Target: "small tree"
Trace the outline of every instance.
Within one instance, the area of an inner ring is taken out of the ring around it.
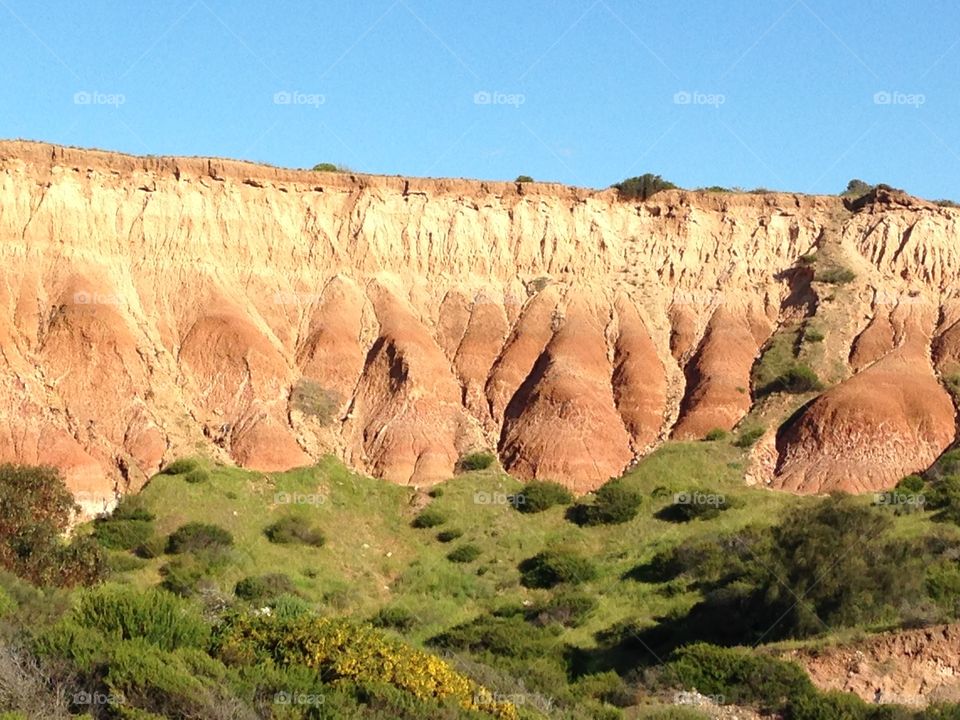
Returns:
[[[651,197],[659,191],[678,188],[677,186],[658,175],[648,173],[641,176],[629,178],[618,183],[613,186],[618,190],[620,198],[626,200],[645,200]]]
[[[859,179],[851,179],[848,183],[843,195],[858,197],[862,196],[870,192],[875,187]]]

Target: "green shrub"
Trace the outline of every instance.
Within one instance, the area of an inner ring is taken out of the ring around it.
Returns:
[[[457,539],[463,535],[462,529],[448,529],[439,532],[436,539],[442,543],[447,543]]]
[[[534,622],[540,624],[556,623],[566,627],[578,627],[584,624],[598,606],[598,601],[592,596],[575,589],[563,587],[557,590],[551,598],[528,612],[528,618]]]
[[[183,597],[189,597],[197,594],[202,590],[208,590],[214,587],[213,577],[216,572],[216,567],[207,553],[200,556],[189,554],[179,555],[163,565],[158,571],[161,577],[161,587],[170,592]]]
[[[142,639],[152,645],[168,650],[180,647],[204,647],[209,635],[209,627],[192,605],[163,590],[153,589],[142,591],[127,586],[115,585],[106,585],[80,593],[78,604],[68,617],[79,627],[95,630],[114,640]]]
[[[234,591],[235,595],[244,600],[259,604],[265,603],[285,594],[296,595],[296,589],[290,577],[282,573],[271,573],[258,576],[249,576],[236,583]]]
[[[99,544],[106,548],[117,550],[131,550],[141,545],[152,537],[154,530],[152,521],[142,520],[115,520],[113,518],[95,521],[93,535]]]
[[[723,494],[709,492],[705,490],[697,490],[690,492],[676,494],[675,502],[662,509],[655,517],[672,522],[684,523],[696,520],[709,520],[717,517],[723,512],[738,505],[733,498],[729,498]]]
[[[637,492],[625,486],[621,480],[617,479],[609,482],[596,491],[593,504],[579,504],[570,509],[570,519],[580,525],[589,526],[624,523],[634,518],[642,504],[642,496]]]
[[[515,182],[520,183],[527,183],[534,182],[534,180],[531,176],[527,175],[520,175],[516,178]]]
[[[846,188],[841,194],[841,196],[857,198],[867,194],[872,191],[876,187],[858,179],[851,179],[848,183]]]
[[[193,458],[182,458],[174,461],[164,468],[160,473],[166,475],[180,475],[185,474],[200,468],[199,462]]]
[[[280,544],[298,543],[316,547],[322,547],[326,541],[324,533],[306,518],[299,516],[286,516],[269,525],[263,532],[271,543]]]
[[[807,327],[804,331],[803,336],[803,340],[807,342],[819,343],[825,339],[825,335],[820,331],[816,329]]]
[[[465,544],[456,548],[447,555],[447,559],[456,563],[469,563],[475,561],[481,554],[481,549],[477,546],[473,544]]]
[[[814,265],[818,259],[816,251],[809,253],[799,256],[797,260],[798,264],[806,266]]]
[[[317,172],[334,172],[341,173],[350,172],[350,169],[345,166],[328,162],[322,162],[313,166],[310,170]]]
[[[167,538],[166,553],[174,554],[222,549],[233,545],[233,538],[230,532],[220,526],[199,522],[189,522],[176,530]]]
[[[662,190],[676,189],[677,186],[658,175],[648,173],[641,176],[633,177],[622,181],[612,186],[618,190],[619,197],[624,200],[646,200]]]
[[[556,505],[568,505],[573,502],[573,495],[569,489],[558,483],[550,481],[532,481],[527,483],[517,495],[516,500],[513,504],[516,509],[524,513],[536,513],[544,511]]]
[[[210,473],[205,469],[199,467],[188,472],[184,476],[184,480],[189,483],[194,484],[208,481],[210,478]]]
[[[95,583],[106,573],[106,561],[102,549],[90,538],[78,537],[68,543],[63,538],[78,509],[58,471],[50,467],[35,467],[0,464],[0,566],[33,584],[40,585],[54,584],[64,586]]]
[[[440,510],[431,507],[427,507],[416,516],[411,523],[412,527],[419,529],[426,529],[436,527],[446,522],[446,516]]]
[[[784,392],[792,394],[799,394],[822,390],[824,386],[819,379],[815,371],[803,364],[794,364],[786,369],[765,386],[759,390],[759,394],[764,395],[779,392]]]
[[[376,629],[340,620],[307,616],[282,620],[266,616],[244,615],[231,618],[217,629],[213,643],[213,652],[228,663],[237,665],[306,666],[322,677],[367,684],[388,684],[421,700],[433,702],[447,698],[458,701],[464,710],[479,710],[505,720],[514,720],[518,717],[513,705],[485,699],[490,693],[437,657],[410,647]]]
[[[155,519],[154,515],[146,506],[144,499],[138,495],[125,495],[120,500],[110,516],[111,520],[128,520],[151,521]]]
[[[735,447],[746,448],[750,447],[763,436],[766,431],[764,427],[757,425],[743,427],[734,443]]]
[[[919,493],[924,489],[925,483],[924,479],[917,475],[908,475],[901,479],[896,485],[896,489],[911,493]]]
[[[597,570],[591,561],[567,550],[546,550],[520,563],[519,568],[521,575],[521,584],[529,588],[550,588],[562,583],[568,583],[572,585],[580,584],[595,579],[597,575]]]
[[[373,618],[371,622],[374,627],[389,628],[403,632],[407,632],[419,624],[419,620],[417,616],[409,610],[403,607],[394,605],[381,608]]]
[[[135,571],[144,568],[147,564],[146,560],[135,555],[125,552],[112,552],[107,554],[106,559],[108,569],[110,573],[122,573]]]
[[[707,433],[704,437],[704,440],[710,442],[715,442],[725,440],[728,436],[728,432],[721,428],[714,428]]]
[[[840,267],[833,267],[816,272],[815,280],[823,283],[840,285],[847,284],[853,281],[856,276],[854,272],[846,268]]]
[[[458,650],[523,660],[545,657],[556,650],[556,633],[550,629],[538,627],[529,623],[521,615],[512,613],[507,615],[481,616],[472,621],[454,627],[429,640],[431,645],[450,650]]]
[[[668,683],[688,690],[695,689],[702,694],[720,696],[729,704],[756,706],[765,712],[780,713],[795,699],[811,695],[816,692],[809,678],[798,664],[783,661],[745,649],[735,648],[722,648],[703,643],[697,643],[679,649],[671,657],[665,668]]]
[[[459,459],[458,464],[459,471],[464,472],[475,471],[487,469],[492,466],[496,459],[495,455],[490,452],[483,451],[481,452],[473,452],[465,455]]]

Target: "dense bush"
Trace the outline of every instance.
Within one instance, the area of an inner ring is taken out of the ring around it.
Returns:
[[[626,487],[621,480],[616,479],[610,481],[596,491],[593,504],[581,503],[571,508],[569,514],[570,519],[580,525],[591,526],[610,524],[619,524],[627,522],[635,517],[642,503],[642,497],[638,492]]]
[[[172,650],[179,647],[204,647],[209,635],[209,627],[191,604],[163,590],[151,589],[140,591],[128,586],[107,585],[80,593],[77,605],[69,615],[69,620],[78,627],[96,631],[112,641],[140,639],[165,650]]]
[[[527,612],[527,618],[536,624],[545,625],[554,623],[567,627],[579,627],[591,616],[598,604],[597,598],[576,589],[563,587],[557,590],[553,596],[545,602],[537,605]]]
[[[675,189],[677,186],[657,175],[647,173],[641,176],[633,177],[622,181],[612,186],[617,189],[621,199],[628,200],[646,200],[662,190]]]
[[[517,496],[517,501],[513,503],[517,510],[526,513],[538,513],[557,505],[568,505],[573,502],[573,495],[568,488],[558,483],[550,481],[532,481],[527,483]]]
[[[779,392],[798,394],[822,390],[824,386],[813,369],[806,365],[800,364],[792,364],[765,386],[759,389],[759,394],[764,395]]]
[[[200,464],[195,458],[181,458],[172,462],[161,471],[161,474],[170,475],[179,475],[186,474],[195,470],[200,469]]]
[[[411,630],[420,622],[418,618],[412,611],[400,606],[389,606],[380,609],[371,622],[374,627],[389,628],[404,632]]]
[[[58,471],[54,468],[22,466],[3,464],[0,468],[0,545],[0,566],[36,585],[56,584],[61,585],[92,584],[104,576],[106,569],[105,557],[98,544],[89,538],[79,537],[68,543],[62,537],[75,515],[77,508]]]
[[[705,441],[714,442],[725,440],[728,436],[728,432],[721,428],[714,428],[707,432],[704,438]]]
[[[271,543],[280,544],[287,544],[298,543],[320,548],[326,543],[325,534],[307,518],[300,516],[286,516],[269,525],[263,532]]]
[[[482,553],[481,549],[476,545],[467,543],[456,548],[447,555],[447,559],[456,563],[469,563],[474,561],[479,558]]]
[[[258,576],[249,576],[238,581],[235,586],[234,592],[237,597],[258,604],[268,602],[283,594],[296,595],[296,589],[290,577],[282,573],[271,573]]]
[[[180,527],[167,538],[166,552],[172,554],[217,550],[232,546],[233,538],[230,532],[219,526],[212,524],[197,522],[190,522]]]
[[[799,665],[778,660],[747,649],[733,648],[721,648],[702,643],[686,646],[676,651],[666,666],[667,683],[686,689],[694,689],[703,694],[723,697],[726,703],[759,707],[764,712],[781,713],[796,699],[811,695],[816,692],[809,678]]]
[[[656,517],[663,520],[682,523],[698,520],[707,520],[715,518],[725,511],[740,504],[735,499],[724,494],[712,493],[705,490],[697,490],[690,492],[677,494],[675,501],[658,512]]]
[[[508,703],[483,700],[491,695],[467,677],[458,673],[440,658],[410,647],[374,629],[339,620],[306,616],[282,621],[268,616],[243,615],[231,618],[220,626],[215,634],[213,646],[216,655],[231,664],[245,665],[268,662],[280,666],[306,666],[326,678],[348,680],[364,683],[387,683],[422,700],[456,699],[465,709],[485,711],[499,718],[514,719],[518,717],[515,707]]]
[[[322,162],[313,166],[310,170],[317,172],[336,172],[340,173],[345,172],[350,172],[349,168],[339,164],[328,162]]]
[[[442,543],[447,543],[457,539],[463,535],[463,531],[459,529],[448,529],[439,532],[437,535],[437,540]]]
[[[458,470],[462,472],[474,471],[487,469],[492,466],[496,459],[493,453],[484,451],[480,452],[473,452],[465,455],[460,458],[457,464]]]
[[[561,583],[578,584],[592,580],[597,576],[597,570],[590,560],[568,550],[546,550],[520,563],[521,582],[525,587],[534,588],[549,588]]]
[[[104,547],[117,550],[131,550],[146,542],[153,534],[154,530],[152,521],[142,520],[115,520],[111,518],[97,521],[94,525],[94,530],[93,534],[99,544]]]
[[[473,653],[525,660],[546,656],[556,649],[556,634],[554,630],[539,627],[527,622],[521,614],[512,613],[506,615],[482,616],[470,622],[456,626],[433,638],[429,641],[431,645],[445,649],[468,651]]]
[[[527,175],[520,175],[516,178],[515,182],[520,183],[525,183],[534,182],[534,180],[531,176]]]
[[[427,507],[416,516],[411,523],[412,527],[420,529],[426,529],[436,527],[446,522],[446,516],[440,510],[431,507]]]

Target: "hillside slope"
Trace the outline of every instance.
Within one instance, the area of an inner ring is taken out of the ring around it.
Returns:
[[[732,429],[748,415],[768,429],[754,449],[750,481],[800,492],[879,489],[929,465],[956,438],[956,408],[944,383],[960,371],[960,213],[884,189],[849,207],[837,197],[668,191],[645,202],[621,202],[616,195],[556,185],[413,179],[287,170],[222,160],[136,157],[19,141],[0,143],[0,460],[58,465],[80,500],[92,510],[142,483],[172,456],[202,452],[258,470],[303,466],[332,450],[354,468],[403,484],[428,485],[449,477],[459,456],[473,448],[494,447],[508,471],[522,478],[557,478],[579,491],[591,491],[668,437],[696,438],[715,428]],[[762,401],[753,376],[758,359],[785,328],[815,326],[825,339],[792,348],[829,386],[822,392]],[[837,283],[837,269],[851,269],[853,281]]]

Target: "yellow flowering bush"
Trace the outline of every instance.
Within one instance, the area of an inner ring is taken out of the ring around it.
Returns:
[[[319,618],[306,615],[294,618],[273,618],[269,616],[248,614],[234,617],[223,624],[214,635],[214,650],[225,662],[241,664],[271,662],[281,666],[302,665],[316,669],[324,683],[334,683],[343,679],[358,682],[386,682],[421,699],[455,699],[463,708],[487,713],[502,720],[517,720],[518,714],[514,704],[494,701],[494,695],[435,656],[411,647],[369,626],[355,624],[341,619]]]

